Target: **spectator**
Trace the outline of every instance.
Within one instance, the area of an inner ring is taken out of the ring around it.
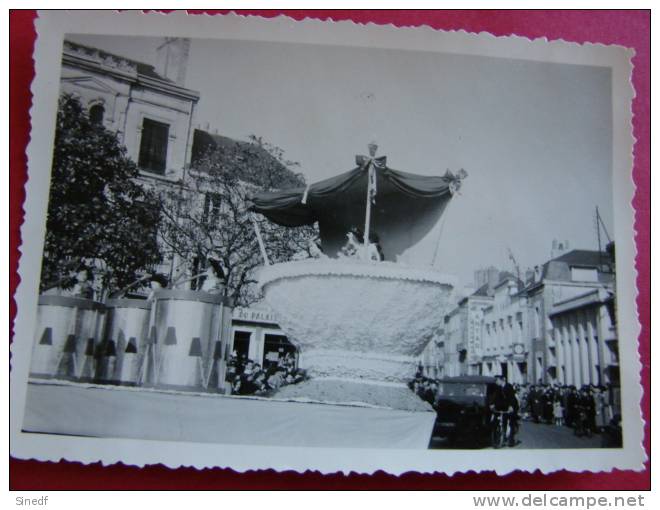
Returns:
[[[560,395],[557,393],[553,404],[553,408],[554,424],[557,426],[563,426],[563,409]]]

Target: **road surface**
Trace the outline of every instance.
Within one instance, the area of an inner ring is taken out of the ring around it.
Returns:
[[[544,424],[536,424],[532,422],[522,421],[520,427],[517,437],[517,445],[513,448],[520,449],[577,448],[601,448],[601,434],[594,434],[591,438],[583,437],[576,437],[571,428]],[[455,448],[444,440],[440,438],[433,438],[429,446],[431,449],[446,449]]]

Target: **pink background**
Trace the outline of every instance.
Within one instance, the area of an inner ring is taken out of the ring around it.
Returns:
[[[633,202],[636,212],[635,221],[639,296],[637,302],[642,329],[639,346],[643,366],[642,379],[645,390],[642,406],[645,420],[650,420],[650,56],[650,11],[485,11],[450,10],[446,11],[342,11],[325,10],[295,11],[238,11],[242,14],[259,14],[268,18],[283,13],[296,19],[312,18],[413,26],[427,25],[437,29],[461,29],[471,32],[486,31],[498,36],[515,34],[532,38],[544,37],[572,41],[623,45],[635,49],[633,80],[636,96],[633,102],[635,147],[633,176],[637,189]],[[69,462],[47,463],[10,459],[10,487],[15,490],[114,489],[348,489],[437,489],[460,490],[487,489],[515,490],[572,489],[629,490],[650,488],[650,462],[644,472],[616,471],[602,474],[557,472],[549,475],[516,472],[501,478],[491,472],[478,474],[470,473],[452,476],[409,474],[396,477],[380,472],[373,475],[327,475],[264,471],[240,474],[228,469],[208,469],[200,471],[189,468],[171,470],[160,465],[141,469],[119,465],[107,467]],[[36,35],[33,23],[37,13],[31,11],[11,11],[10,19],[10,297],[14,294],[19,281],[17,273],[25,182],[27,173],[25,151],[29,138],[30,83],[34,75],[32,53]],[[650,426],[645,427],[645,449],[650,456]],[[13,322],[16,312],[16,303],[11,299],[10,315]]]

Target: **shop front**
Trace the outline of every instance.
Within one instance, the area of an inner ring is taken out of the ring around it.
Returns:
[[[298,365],[298,352],[296,348],[287,338],[279,327],[272,312],[259,308],[235,308],[233,312],[231,338],[229,355],[244,361],[251,360],[265,369],[284,363],[285,359],[293,360],[294,366]]]

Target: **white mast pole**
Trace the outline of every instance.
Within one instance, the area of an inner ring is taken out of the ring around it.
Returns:
[[[372,195],[372,187],[375,183],[376,178],[373,159],[379,146],[374,142],[370,142],[368,146],[370,157],[367,163],[367,176],[368,182],[366,198],[366,205],[365,222],[363,246],[363,260],[368,260],[369,255],[368,254],[370,234],[371,209]]]
[[[253,213],[250,215],[255,231],[261,254],[264,260],[265,265],[269,267],[270,263],[261,234],[258,224]]]
[[[366,204],[365,225],[364,229],[363,250],[363,260],[368,260],[368,252],[370,232],[371,208],[371,199],[372,173],[374,170],[373,165],[371,161],[367,162],[368,168],[368,182],[366,198]]]

